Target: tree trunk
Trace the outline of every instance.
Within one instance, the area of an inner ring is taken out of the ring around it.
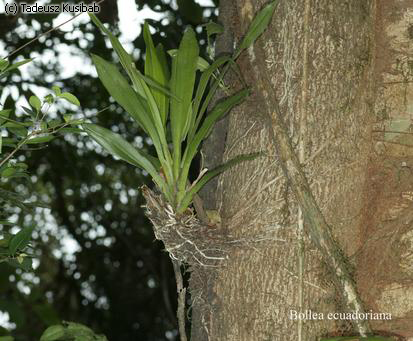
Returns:
[[[279,2],[269,29],[239,60],[240,69],[254,93],[245,104],[230,114],[223,160],[227,160],[239,154],[265,150],[266,156],[240,165],[221,176],[215,189],[215,199],[222,223],[235,242],[225,263],[216,268],[194,268],[191,274],[192,320],[192,340],[250,341],[255,340],[317,340],[324,335],[355,335],[352,321],[328,319],[328,313],[346,312],[345,302],[334,284],[334,276],[306,232],[301,234],[299,206],[284,176],[270,135],[272,130],[268,117],[273,112],[267,109],[279,104],[292,141],[318,204],[332,231],[354,271],[360,296],[367,312],[393,314],[393,320],[371,320],[371,324],[376,333],[413,337],[412,249],[413,245],[411,202],[413,197],[413,149],[399,144],[413,144],[409,137],[412,110],[410,85],[413,30],[413,1],[335,0],[292,0]],[[249,0],[221,1],[221,6],[231,4],[236,15],[223,18],[225,26],[234,28],[235,42],[239,41],[255,14],[266,2]],[[404,130],[402,134],[375,132],[383,130]],[[308,313],[302,321],[295,319],[296,312]]]

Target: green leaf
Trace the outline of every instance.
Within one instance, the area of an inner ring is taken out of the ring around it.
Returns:
[[[149,109],[150,117],[154,125],[157,132],[157,136],[159,136],[161,143],[164,148],[164,152],[165,154],[169,152],[167,148],[165,129],[162,120],[159,110],[154,97],[148,86],[145,81],[142,74],[136,69],[134,65],[132,66],[133,72],[132,78],[133,84],[138,86],[143,91],[143,95],[146,100],[148,104]]]
[[[123,67],[128,74],[131,79],[132,75],[132,65],[134,65],[132,57],[129,55],[120,43],[118,39],[106,28],[94,14],[90,13],[88,13],[91,19],[99,29],[106,34],[109,38],[112,46],[115,50],[118,56]]]
[[[275,0],[266,5],[263,9],[258,12],[258,13],[252,21],[248,30],[244,38],[234,54],[234,59],[236,59],[243,50],[251,46],[260,35],[265,31],[268,26],[270,22],[277,4],[278,4],[278,0]]]
[[[81,129],[73,127],[68,127],[70,128],[65,128],[59,129],[59,132],[62,133],[79,133],[84,132]]]
[[[17,126],[13,124],[13,126],[10,122],[4,125],[4,126],[8,127],[9,132],[10,131],[17,136],[22,137],[26,137],[28,133],[27,129],[18,125]]]
[[[14,338],[11,336],[0,336],[0,341],[14,341]]]
[[[33,118],[37,117],[36,116],[36,111],[35,113],[32,109],[22,106],[21,107],[24,111],[26,113],[32,117]]]
[[[231,96],[226,98],[217,104],[211,112],[205,119],[199,130],[194,137],[194,139],[190,142],[185,151],[182,164],[182,169],[179,180],[178,187],[181,196],[185,188],[190,165],[197,152],[200,145],[203,140],[208,136],[212,129],[216,121],[223,117],[227,112],[240,103],[244,100],[249,93],[248,89],[244,89]]]
[[[62,121],[59,119],[53,119],[48,122],[48,126],[51,128],[55,128],[62,124]]]
[[[61,339],[66,336],[65,329],[62,325],[54,325],[49,327],[45,330],[40,338],[40,341],[53,341]]]
[[[46,136],[35,137],[28,140],[27,141],[26,143],[29,144],[37,144],[46,143],[54,139],[56,137],[52,135],[48,135]]]
[[[2,141],[3,137],[2,139],[1,130],[0,133],[0,156],[2,153]]]
[[[8,67],[5,71],[8,72],[16,69],[23,65],[28,63],[32,61],[34,59],[27,59],[23,60],[19,62],[17,62]]]
[[[8,67],[9,63],[10,62],[4,59],[0,59],[0,72],[2,72]]]
[[[29,227],[21,230],[15,235],[12,237],[9,243],[9,251],[11,255],[14,255],[18,250],[22,250],[27,246],[30,241],[32,233],[34,228],[33,227]]]
[[[145,42],[146,46],[145,69],[145,76],[154,81],[154,84],[158,84],[164,88],[167,86],[169,80],[165,76],[164,69],[159,58],[150,34],[148,22],[145,22],[143,32]],[[153,96],[158,107],[161,117],[163,125],[164,127],[166,124],[167,113],[166,111],[168,99],[163,92],[159,91],[159,89],[155,89],[153,92]]]
[[[51,87],[54,92],[56,96],[60,96],[62,94],[61,90],[59,86],[53,86]]]
[[[70,121],[72,117],[73,114],[65,114],[64,113],[63,118],[66,123]]]
[[[225,31],[224,30],[223,26],[218,24],[211,21],[211,22],[208,23],[204,25],[206,27],[207,35],[208,39],[211,35],[217,34],[221,34]]]
[[[151,130],[152,123],[147,113],[148,109],[144,99],[138,96],[127,81],[121,74],[116,67],[116,66],[100,57],[92,54],[92,59],[97,71],[99,78],[109,93],[134,119],[147,133],[154,130],[154,126]],[[152,135],[151,137],[156,140]]]
[[[171,92],[168,88],[163,86],[150,78],[144,75],[137,70],[138,74],[139,72],[139,76],[149,87],[153,88],[166,95],[169,97],[172,97],[177,100],[180,101],[180,99]],[[169,102],[169,101],[170,100],[166,101]]]
[[[9,167],[5,168],[1,173],[1,176],[5,178],[9,178],[10,177],[17,172],[18,169],[14,167]]]
[[[15,167],[19,168],[23,170],[27,170],[28,169],[28,165],[27,164],[22,162],[17,162],[19,163],[14,164],[14,168]]]
[[[88,13],[94,23],[109,37],[111,43],[117,54],[124,69],[132,81],[135,91],[145,99],[146,95],[141,83],[139,80],[141,79],[137,73],[133,60],[129,54],[125,50],[116,37],[107,29],[104,26],[94,14]],[[160,131],[163,130],[162,123],[161,124],[162,129],[160,129],[159,124],[151,123],[161,121],[160,117],[150,117],[150,115],[147,103],[145,102],[145,108],[147,113],[146,118],[150,118],[147,127],[147,132],[150,136],[154,144],[160,161],[165,171],[166,177],[170,179],[172,176],[172,171],[170,168],[172,163],[168,148],[165,134],[158,135]]]
[[[171,92],[181,99],[181,102],[171,97],[171,110],[170,115],[172,138],[174,157],[174,173],[177,178],[180,166],[181,150],[181,142],[185,139],[191,119],[192,110],[190,110],[195,81],[197,58],[198,60],[199,49],[193,29],[188,29],[185,33],[181,41],[177,55],[173,58],[172,67],[172,72],[170,84]]]
[[[10,116],[11,110],[7,109],[3,110],[1,110],[0,113],[0,125],[4,123],[9,116]]]
[[[35,112],[39,112],[41,108],[41,103],[40,99],[36,96],[32,96],[29,98],[29,102],[32,107],[37,111]]]
[[[142,152],[138,152],[133,146],[119,135],[105,128],[92,124],[83,124],[82,127],[88,135],[94,139],[99,144],[108,152],[113,155],[139,168],[143,169],[151,175],[154,181],[160,189],[166,192],[166,185],[164,181],[157,172],[156,168]]]
[[[163,69],[164,74],[169,84],[170,74],[169,66],[168,64],[166,54],[162,44],[160,43],[159,43],[156,48],[156,52],[159,60]]]
[[[262,155],[262,153],[257,152],[259,153],[255,153],[240,155],[213,169],[204,174],[199,181],[190,188],[186,193],[178,208],[177,212],[181,213],[188,207],[192,200],[194,195],[208,182],[215,177],[226,170],[242,162],[247,161],[253,160]]]
[[[96,67],[100,79],[110,94],[132,117],[150,136],[155,146],[158,155],[162,163],[165,164],[165,158],[163,150],[167,149],[166,136],[159,136],[159,131],[163,132],[161,117],[153,118],[149,115],[149,106],[146,100],[136,93],[114,65],[106,61],[102,58],[92,54],[92,59]],[[146,85],[139,77],[140,73],[136,72],[136,83],[142,88],[142,92],[145,97],[145,92],[144,88]]]
[[[203,58],[199,56],[198,56],[196,64],[196,69],[202,71],[209,67],[209,63]],[[172,49],[167,51],[170,56],[172,57],[176,57],[178,53],[178,49]]]
[[[76,96],[73,95],[73,94],[66,92],[64,92],[57,96],[60,98],[62,98],[73,104],[77,106],[80,106],[80,103]]]
[[[198,125],[201,120],[203,115],[203,111],[198,113],[200,104],[203,98],[206,89],[211,77],[214,73],[221,66],[227,62],[231,59],[229,56],[222,56],[215,60],[213,64],[210,66],[203,72],[198,85],[196,94],[194,99],[192,120],[190,124],[188,141],[191,141],[198,127]]]
[[[49,94],[44,97],[44,101],[49,104],[50,104],[54,103],[55,97],[54,99],[53,95]]]

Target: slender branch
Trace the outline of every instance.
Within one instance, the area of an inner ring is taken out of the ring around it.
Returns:
[[[180,341],[187,341],[186,331],[185,326],[185,309],[186,289],[183,285],[183,278],[181,272],[180,265],[180,261],[172,259],[176,282],[177,286],[178,300],[177,316],[178,322],[178,326],[180,337]]]
[[[14,154],[22,148],[32,136],[37,135],[35,134],[37,133],[33,132],[29,134],[22,140],[21,140],[14,150],[7,155],[4,159],[0,161],[0,167],[2,167],[6,162],[12,158]]]

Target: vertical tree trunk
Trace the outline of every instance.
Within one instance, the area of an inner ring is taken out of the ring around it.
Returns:
[[[370,156],[388,143],[376,144],[376,115],[394,96],[382,87],[376,88],[377,75],[385,71],[380,61],[387,49],[380,48],[375,52],[375,40],[385,31],[376,22],[376,18],[383,20],[383,14],[391,12],[387,2],[348,0],[292,0],[279,3],[269,28],[251,49],[243,55],[239,63],[245,78],[254,91],[247,103],[230,114],[224,160],[236,155],[260,150],[266,152],[266,157],[238,166],[219,178],[216,199],[223,224],[236,242],[223,266],[210,269],[195,268],[191,275],[192,310],[194,315],[192,340],[316,340],[320,336],[350,334],[354,332],[349,321],[327,320],[327,313],[345,311],[344,303],[332,284],[333,279],[313,243],[305,236],[303,256],[303,280],[299,279],[300,250],[297,203],[283,175],[271,140],[266,108],[279,103],[294,146],[304,146],[300,156],[314,195],[335,236],[352,265],[356,266],[359,289],[367,311],[391,313],[396,311],[391,291],[400,288],[399,276],[392,284],[388,275],[386,292],[378,282],[381,264],[375,247],[392,242],[410,246],[403,249],[408,261],[413,242],[409,232],[411,218],[395,240],[390,237],[382,244],[373,244],[370,233],[378,221],[372,218],[381,207],[373,196],[386,196],[378,183],[387,182],[394,169],[381,172],[382,158]],[[257,11],[264,5],[264,1],[239,0],[231,2],[235,9],[235,21],[224,23],[235,28],[235,40],[239,41]],[[387,34],[403,30],[405,45],[413,36],[408,21],[413,15],[402,15],[411,0],[398,3],[399,10],[387,18]],[[405,294],[402,299],[409,307],[401,309],[397,329],[393,321],[372,323],[374,328],[413,337],[408,311],[413,310]],[[301,324],[293,318],[299,310],[301,300],[303,312],[323,313],[323,319],[308,319]],[[404,270],[404,284],[412,283],[407,278],[412,266],[407,260],[399,264]],[[383,294],[380,304],[371,294],[370,287]],[[409,58],[406,54],[401,75],[409,71]],[[399,194],[411,201],[410,188],[404,188]],[[400,175],[410,171],[409,164],[403,165]],[[261,91],[263,87],[270,95],[268,100]],[[405,119],[410,109],[406,99]],[[376,92],[381,95],[375,105]],[[388,41],[384,41],[383,47],[389,47]],[[306,3],[309,14],[306,21]],[[406,47],[402,53],[411,51]]]

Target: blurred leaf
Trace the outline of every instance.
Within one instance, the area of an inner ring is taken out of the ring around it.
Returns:
[[[80,103],[76,96],[73,95],[73,94],[66,92],[65,92],[58,95],[59,98],[62,98],[73,104],[77,106],[80,106]]]
[[[0,59],[0,72],[2,72],[8,67],[9,63],[8,61],[4,59]]]
[[[30,105],[38,112],[40,111],[41,107],[41,102],[39,98],[38,97],[33,95],[33,96],[30,97],[29,100]]]
[[[45,330],[40,338],[40,341],[50,341],[61,340],[66,336],[65,329],[62,325],[54,325],[49,327]]]
[[[0,113],[0,125],[4,123],[9,116],[10,116],[11,110],[7,110],[7,109],[5,110],[1,110]]]
[[[30,241],[32,233],[34,229],[33,227],[28,227],[21,230],[15,235],[12,237],[9,243],[9,251],[11,255],[14,255],[18,250],[22,250],[27,246]]]
[[[54,92],[56,96],[60,96],[61,94],[61,90],[59,86],[53,86],[51,87]]]
[[[21,106],[21,107],[23,110],[25,112],[33,118],[37,117],[36,116],[36,113],[31,109],[24,106]]]
[[[206,24],[205,25],[207,31],[207,35],[208,39],[211,35],[217,34],[221,34],[225,31],[224,30],[223,26],[211,21],[212,22],[210,22]]]
[[[67,128],[63,128],[58,131],[61,133],[79,133],[84,132],[81,129],[73,127],[69,127]]]
[[[2,237],[0,239],[0,247],[4,248],[8,248],[9,244],[10,241],[13,236],[12,234],[4,232],[1,233],[3,234]],[[11,222],[7,221],[0,221],[0,224],[5,225],[13,225]]]
[[[55,325],[48,327],[41,337],[40,340],[41,341],[69,340],[80,341],[107,341],[107,338],[103,335],[96,335],[90,328],[78,323],[70,322],[64,322],[63,325]]]
[[[11,176],[15,173],[16,173],[17,169],[17,168],[11,166],[6,168],[1,172],[1,176],[5,178],[7,178]]]
[[[54,103],[54,99],[53,95],[49,94],[44,97],[44,101],[49,104],[50,104]]]
[[[26,59],[24,60],[23,60],[19,62],[15,63],[8,67],[5,71],[8,72],[16,69],[23,65],[32,61],[34,59]]]
[[[10,265],[16,268],[21,269],[27,272],[32,270],[32,258],[26,257],[25,257],[22,262],[20,262],[16,259],[8,259],[7,262]]]
[[[10,131],[17,136],[22,137],[26,137],[28,133],[27,129],[19,125],[12,127],[10,123],[10,122],[5,125],[6,126],[7,126],[9,131]]]

